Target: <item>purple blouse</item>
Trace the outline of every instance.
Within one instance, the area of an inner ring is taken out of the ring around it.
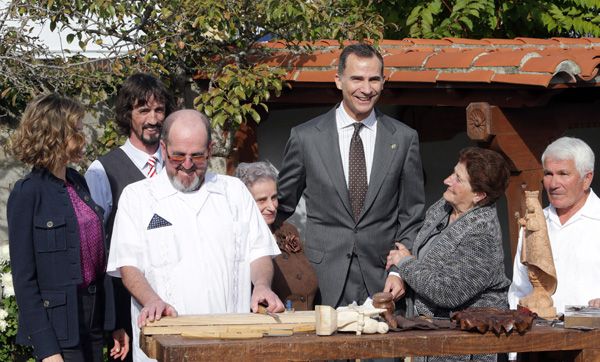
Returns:
[[[101,221],[97,214],[81,199],[71,184],[67,184],[67,188],[75,213],[79,227],[80,247],[81,265],[83,281],[78,287],[83,288],[88,286],[96,280],[97,276],[103,273],[105,268],[104,264],[104,247],[102,237],[102,230]]]

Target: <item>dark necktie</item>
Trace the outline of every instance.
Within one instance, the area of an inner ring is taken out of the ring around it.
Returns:
[[[366,164],[362,140],[361,139],[359,133],[363,124],[356,121],[353,125],[355,129],[351,139],[349,155],[349,189],[350,199],[355,220],[357,221],[363,207],[364,201],[367,193],[368,187]]]

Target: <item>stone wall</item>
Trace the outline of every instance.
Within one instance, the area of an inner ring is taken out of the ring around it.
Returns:
[[[8,233],[6,215],[6,205],[10,191],[16,181],[27,173],[27,168],[22,164],[13,160],[12,157],[7,156],[5,152],[4,147],[0,147],[0,229],[0,246],[8,243]],[[3,145],[8,135],[8,130],[3,128],[0,133],[0,143]]]

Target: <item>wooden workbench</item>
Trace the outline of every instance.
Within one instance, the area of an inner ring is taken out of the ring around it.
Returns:
[[[143,350],[151,357],[161,362],[202,361],[226,361],[230,360],[249,361],[263,361],[345,359],[389,357],[464,354],[497,353],[513,351],[520,352],[563,351],[562,360],[585,361],[600,361],[600,330],[584,331],[545,326],[535,326],[532,330],[523,335],[514,334],[497,336],[491,333],[483,334],[449,330],[393,332],[381,335],[356,335],[341,333],[330,336],[321,336],[303,333],[288,337],[267,337],[249,340],[208,340],[188,339],[175,335],[142,336],[141,342]]]

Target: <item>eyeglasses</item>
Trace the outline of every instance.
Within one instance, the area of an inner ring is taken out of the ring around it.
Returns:
[[[207,152],[199,153],[195,153],[191,155],[180,154],[176,154],[170,155],[169,154],[168,150],[165,145],[166,154],[167,152],[167,158],[171,161],[177,164],[183,164],[189,156],[191,160],[195,165],[202,164],[208,159],[208,154]]]

